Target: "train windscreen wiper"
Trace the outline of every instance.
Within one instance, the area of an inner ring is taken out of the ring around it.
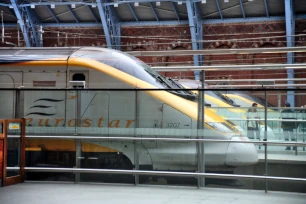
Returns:
[[[194,100],[197,96],[196,94],[191,91],[187,90],[180,84],[175,81],[171,78],[168,78],[168,79],[172,84],[176,86],[180,89],[181,89],[184,94],[189,95],[189,96],[194,98]]]
[[[228,97],[224,95],[218,91],[213,91],[215,94],[225,101],[231,105],[235,107],[239,107],[241,106],[237,104],[232,100]]]

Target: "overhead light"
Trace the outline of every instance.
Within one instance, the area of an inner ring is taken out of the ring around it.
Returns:
[[[76,5],[75,4],[71,4],[71,8],[76,8]]]
[[[31,8],[34,9],[35,7],[35,5],[31,5]]]
[[[92,4],[92,8],[95,8],[96,6],[96,4]]]
[[[228,0],[224,0],[224,3],[228,3],[230,1]]]
[[[118,3],[116,3],[115,2],[114,7],[118,7]]]
[[[178,5],[182,5],[182,1],[180,1],[179,0]]]
[[[55,7],[55,5],[53,4],[51,4],[51,8],[54,9]]]
[[[253,0],[247,0],[250,2],[255,1]]]
[[[201,2],[202,4],[206,4],[206,0],[202,0]]]
[[[156,6],[160,6],[161,4],[161,2],[156,2]]]
[[[135,7],[139,6],[139,2],[135,2],[134,5]]]
[[[9,8],[13,8],[13,6],[11,5],[9,5]]]

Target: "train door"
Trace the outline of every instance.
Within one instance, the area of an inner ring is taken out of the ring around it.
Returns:
[[[153,129],[157,129],[157,131],[162,128],[162,105],[159,101],[155,100],[153,100],[145,93],[141,93],[143,92],[139,91],[138,94],[139,95],[137,104],[138,110],[140,117],[138,117],[139,125],[140,128],[148,128],[152,130],[153,130],[151,135],[150,133],[150,136],[142,136],[142,138],[154,138],[158,137],[154,135],[155,130]],[[157,141],[155,140],[142,140],[141,142],[144,147],[149,148],[156,148],[157,146]]]
[[[91,129],[91,132],[99,133],[103,133],[103,135],[109,134],[108,133],[108,132],[104,130],[108,128],[109,120],[109,108],[110,94],[105,91],[90,91],[92,92],[82,93],[81,98],[81,104],[80,109],[81,115],[80,115],[82,123],[81,126],[82,127],[89,129]]]
[[[15,106],[16,100],[15,91],[13,90],[0,90],[0,105],[1,103],[0,112],[0,118],[15,118]],[[7,89],[12,88],[16,88],[20,86],[20,82],[22,81],[22,72],[0,72],[0,89],[5,88]]]
[[[78,89],[75,91],[71,91],[68,99],[74,99],[74,101],[69,101],[72,106],[73,110],[70,110],[75,113],[70,116],[79,119],[79,127],[82,127],[83,131],[89,130],[93,133],[93,128],[99,128],[94,131],[101,131],[103,127],[107,127],[109,118],[109,102],[110,98],[109,94],[105,91],[86,90],[90,87],[89,80],[89,70],[71,70],[69,73],[69,88]]]
[[[67,85],[67,88],[74,89],[76,90],[71,90],[66,93],[66,118],[65,116],[66,121],[65,122],[66,126],[71,127],[75,127],[75,133],[76,135],[77,133],[77,129],[76,127],[81,126],[82,122],[81,120],[82,110],[82,99],[88,97],[88,91],[83,89],[88,88],[88,71],[80,70],[73,70],[69,72],[67,80],[68,81]]]

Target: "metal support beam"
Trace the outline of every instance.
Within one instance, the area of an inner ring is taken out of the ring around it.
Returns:
[[[24,38],[25,43],[27,47],[31,47],[30,37],[29,36],[27,31],[26,26],[24,23],[24,21],[22,17],[21,11],[20,11],[18,6],[15,0],[10,0],[12,5],[15,12],[15,14],[18,20],[18,23],[19,25]]]
[[[285,8],[286,26],[287,46],[288,47],[294,47],[295,45],[295,39],[294,34],[295,36],[295,18],[294,9],[293,0],[285,0]],[[291,104],[291,107],[295,107],[295,102],[294,91],[288,91],[287,98],[287,102]],[[291,52],[287,53],[287,63],[289,64],[293,64],[294,62],[294,53]],[[287,72],[288,79],[293,79],[294,77],[294,69],[288,69]],[[288,85],[290,84],[294,84],[294,82],[292,81],[288,81]],[[287,88],[291,88],[290,86]]]
[[[153,6],[151,2],[149,3],[152,10],[157,21],[159,21],[159,18],[156,12],[154,7]]]
[[[22,6],[17,4],[16,0],[11,0],[11,4],[15,12],[22,33],[24,38],[25,45],[28,47],[38,47],[42,46],[42,39],[41,41],[42,36],[38,31],[41,27],[41,22],[34,10],[29,7],[20,7]]]
[[[264,0],[265,7],[266,13],[266,17],[270,17],[269,14],[269,9],[267,4],[267,0]]]
[[[51,6],[46,6],[46,8],[47,8],[49,12],[55,20],[58,24],[59,22],[59,21],[57,17],[53,11],[50,7]]]
[[[38,30],[41,23],[39,18],[37,16],[35,12],[29,7],[26,7],[22,8],[24,14],[22,15],[25,15],[26,23],[26,27],[28,27],[28,32],[30,33],[31,41],[33,47],[40,47],[42,46],[41,43],[42,42],[40,38],[41,38],[40,34],[36,31]]]
[[[192,49],[195,50],[203,49],[203,25],[201,20],[199,8],[197,4],[197,3],[192,0],[190,1],[186,1],[186,5],[188,14],[188,17],[192,43]],[[194,56],[194,66],[200,66],[202,59],[203,56],[195,55]],[[200,72],[198,71],[194,71],[196,81],[200,79]]]
[[[222,10],[221,10],[218,0],[216,0],[216,4],[220,15],[220,18],[223,20]]]
[[[137,22],[139,22],[138,17],[135,12],[133,7],[132,7],[130,3],[128,3],[128,6],[134,17]]]
[[[104,5],[105,1],[106,0],[96,0],[97,4],[104,32],[108,48],[114,48],[120,50],[120,25],[118,16],[116,14],[114,9],[110,6]]]
[[[180,19],[177,8],[173,2],[171,2],[172,7],[175,12],[177,18],[180,22]]]
[[[35,9],[29,9],[29,11],[31,15],[35,22],[35,23],[40,24],[41,24],[41,21],[39,17],[35,11]]]
[[[242,0],[240,0],[240,5],[243,16],[244,19],[245,17],[245,13]]]
[[[71,10],[70,6],[66,5],[67,9],[70,11],[74,18],[77,23],[79,23],[79,21],[76,15],[72,9]]]

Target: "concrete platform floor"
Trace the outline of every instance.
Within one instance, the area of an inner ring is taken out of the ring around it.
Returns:
[[[99,204],[145,204],[231,204],[306,204],[306,194],[279,192],[270,192],[266,194],[262,191],[252,190],[238,190],[214,188],[204,188],[200,189],[188,187],[158,186],[145,186],[141,185],[137,186],[127,185],[105,184],[88,184],[44,183],[24,183],[6,187],[0,189],[0,204]]]

